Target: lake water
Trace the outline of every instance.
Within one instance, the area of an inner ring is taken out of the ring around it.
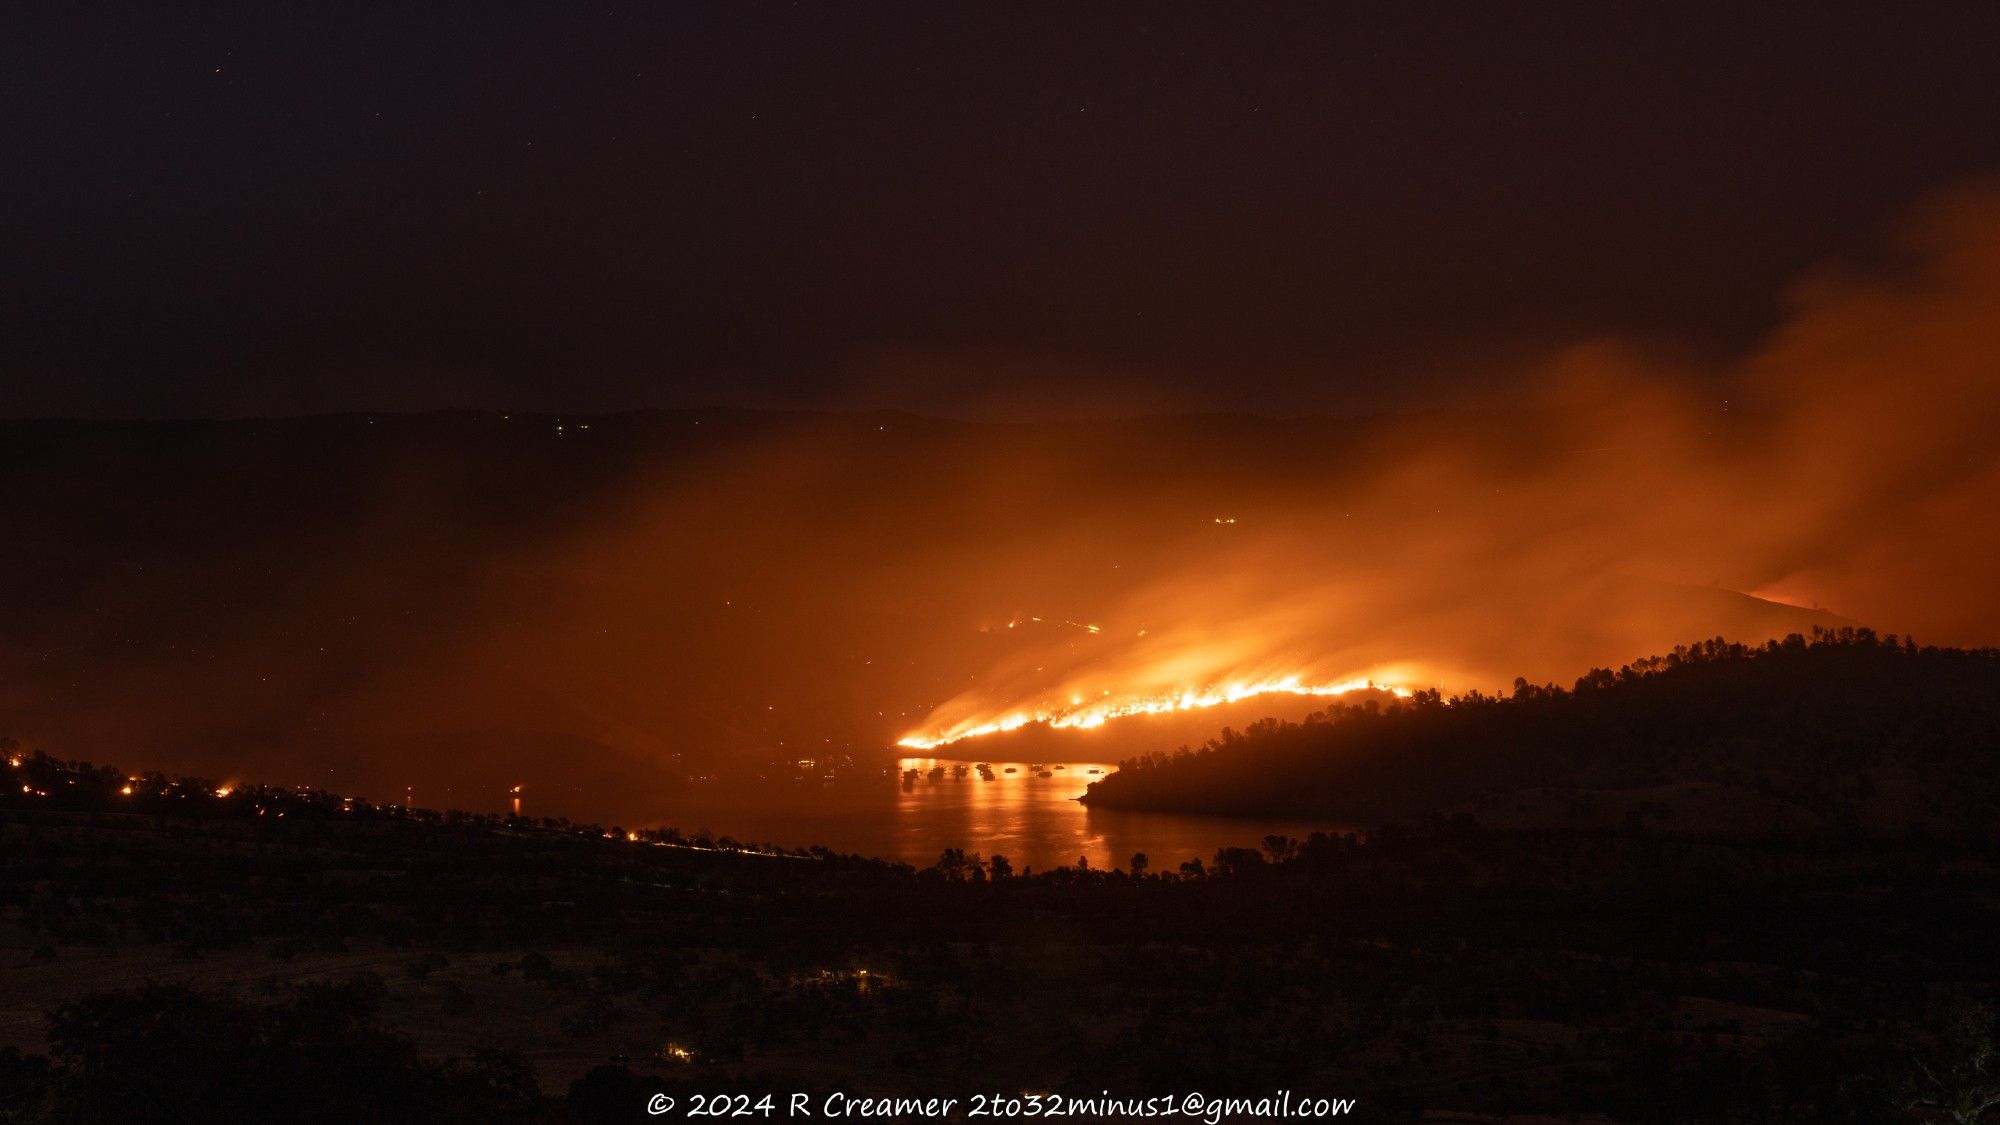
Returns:
[[[1041,870],[1087,857],[1092,867],[1127,867],[1133,853],[1144,852],[1155,870],[1167,870],[1195,856],[1208,861],[1219,846],[1257,846],[1264,836],[1276,832],[1300,838],[1314,830],[1345,831],[1348,825],[1090,809],[1075,800],[1092,780],[1114,770],[1106,763],[1067,762],[1062,765],[991,762],[992,780],[984,780],[968,763],[914,757],[899,762],[898,770],[917,769],[922,775],[908,784],[898,776],[847,780],[835,785],[783,784],[751,790],[713,790],[690,793],[658,821],[691,833],[700,829],[744,842],[802,846],[813,844],[925,866],[948,847],[1008,858],[1017,872],[1028,866]],[[942,765],[946,775],[934,780],[927,773]]]

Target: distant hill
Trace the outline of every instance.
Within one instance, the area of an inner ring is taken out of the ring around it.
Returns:
[[[1517,682],[1511,697],[1422,693],[1411,701],[1335,706],[1298,723],[1265,720],[1194,749],[1136,757],[1093,786],[1082,800],[1096,807],[1331,818],[1352,823],[1461,812],[1496,826],[1647,827],[1717,835],[1843,825],[1870,831],[1898,831],[1921,825],[1972,827],[1991,821],[2000,779],[2000,651],[1924,648],[1863,629],[1845,629],[1751,646],[1712,640],[1581,677],[1571,689]]]
[[[1201,416],[1007,425],[909,416],[690,410],[580,416],[490,412],[205,421],[0,421],[0,732],[57,755],[110,753],[225,778],[249,777],[498,810],[525,784],[537,811],[644,822],[683,810],[699,776],[759,777],[804,761],[874,770],[940,706],[1014,707],[1074,680],[1122,690],[1122,676],[1213,649],[1338,679],[1393,664],[1427,685],[1491,685],[1518,673],[1553,677],[1690,636],[1775,637],[1836,619],[1735,593],[1751,576],[1703,564],[1627,574],[1610,548],[1551,558],[1518,516],[1495,517],[1496,492],[1417,482],[1385,489],[1382,466],[1448,454],[1481,481],[1635,479],[1655,450],[1580,448],[1559,424],[1524,411],[1366,419]],[[1278,712],[1276,706],[1173,731],[1123,723],[1037,748],[963,743],[964,756],[1108,761]],[[1405,562],[1413,543],[1431,552],[1430,574]],[[1757,436],[1717,426],[1717,440],[1749,447]]]

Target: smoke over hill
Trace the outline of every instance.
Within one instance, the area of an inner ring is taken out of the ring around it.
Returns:
[[[2000,203],[1970,191],[1926,209],[1879,269],[1812,280],[1763,349],[1720,367],[1694,368],[1600,341],[1489,385],[1508,389],[1482,407],[1384,419],[1189,417],[1001,425],[883,415],[794,415],[691,411],[597,416],[413,415],[203,423],[15,422],[0,425],[1,579],[11,591],[0,626],[0,728],[54,752],[325,783],[387,796],[411,784],[433,804],[498,805],[507,786],[526,782],[550,810],[633,817],[686,776],[885,751],[897,738],[1065,701],[1195,688],[1269,676],[1356,677],[1451,690],[1574,676],[1583,668],[1717,634],[1750,642],[1842,618],[1940,643],[1992,643],[2000,634],[1994,511],[1999,509]],[[1123,756],[1115,722],[1079,735],[1077,758]]]

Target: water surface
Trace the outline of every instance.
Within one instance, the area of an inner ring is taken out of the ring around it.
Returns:
[[[1207,862],[1219,846],[1257,846],[1265,835],[1276,833],[1301,837],[1315,830],[1346,831],[1351,825],[1093,809],[1076,802],[1090,781],[1115,769],[1107,763],[1067,762],[1063,765],[991,762],[992,780],[984,780],[971,763],[912,757],[899,762],[897,774],[844,780],[836,784],[782,783],[750,790],[695,790],[659,821],[689,832],[700,830],[741,840],[802,847],[813,844],[920,865],[931,865],[946,847],[1006,857],[1017,871],[1088,862],[1093,867],[1128,867],[1134,853],[1145,853],[1153,870],[1167,870],[1197,856]],[[906,782],[901,771],[918,769],[915,780]],[[944,776],[933,778],[929,772],[941,765]]]

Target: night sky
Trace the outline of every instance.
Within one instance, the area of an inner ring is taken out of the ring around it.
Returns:
[[[448,407],[582,409],[714,404],[1034,415],[1189,409],[1288,411],[1403,408],[1477,389],[1478,375],[1568,342],[1613,334],[1712,357],[1746,349],[1781,315],[1788,286],[1815,264],[1866,253],[1896,216],[1935,190],[2000,167],[1993,60],[2000,55],[2000,4],[1631,5],[1190,5],[730,4],[581,8],[262,4],[225,15],[161,5],[55,5],[0,25],[0,415],[179,416]]]

